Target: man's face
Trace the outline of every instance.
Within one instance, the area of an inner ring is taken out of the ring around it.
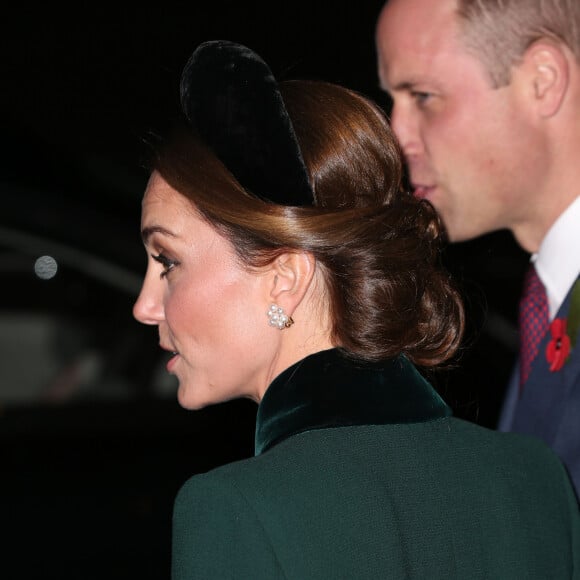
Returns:
[[[392,126],[402,146],[415,195],[433,203],[444,221],[451,241],[462,241],[502,228],[515,229],[520,220],[525,220],[525,208],[534,159],[534,131],[524,111],[522,92],[512,84],[496,89],[482,63],[463,46],[459,21],[455,13],[455,0],[389,0],[379,18],[376,35],[380,82],[393,99]]]

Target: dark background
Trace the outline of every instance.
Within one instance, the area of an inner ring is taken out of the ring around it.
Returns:
[[[139,238],[140,201],[146,178],[141,163],[146,133],[164,125],[177,108],[179,72],[193,49],[204,40],[223,38],[247,44],[267,61],[278,78],[319,78],[347,85],[374,98],[388,110],[388,101],[378,90],[375,68],[374,23],[382,2],[216,2],[88,4],[9,7],[0,44],[2,66],[0,164],[0,440],[0,549],[3,578],[125,578],[169,578],[171,503],[180,484],[191,474],[252,454],[255,405],[241,400],[196,412],[185,412],[175,403],[174,386],[158,376],[163,363],[154,332],[132,321],[131,309],[146,262]],[[446,249],[444,259],[465,295],[469,319],[466,347],[456,366],[430,377],[459,416],[492,428],[515,355],[515,318],[517,298],[527,256],[517,248],[509,234],[503,232]],[[51,320],[50,356],[54,356],[59,387],[34,384],[34,376],[43,376],[44,342],[35,338],[47,318]],[[39,280],[34,274],[33,261],[43,253],[57,256],[60,270],[52,280]],[[78,360],[101,365],[87,386],[65,380]]]

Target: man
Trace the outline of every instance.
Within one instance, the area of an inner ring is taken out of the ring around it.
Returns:
[[[378,19],[376,35],[380,83],[393,99],[391,120],[408,164],[410,181],[416,195],[432,202],[442,216],[451,242],[466,240],[500,229],[509,229],[521,247],[532,254],[532,261],[542,283],[535,283],[547,300],[544,325],[538,335],[541,342],[532,348],[530,371],[521,364],[508,389],[499,429],[530,433],[543,439],[560,455],[580,491],[580,342],[575,345],[580,323],[575,317],[580,308],[580,248],[580,2],[573,0],[388,0]],[[568,345],[573,348],[566,358]],[[527,362],[527,354],[519,361]]]

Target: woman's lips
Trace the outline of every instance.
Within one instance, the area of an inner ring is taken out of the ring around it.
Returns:
[[[173,368],[175,365],[179,357],[179,353],[174,352],[171,354],[173,354],[172,358],[167,362],[166,368],[169,373],[171,373]]]
[[[169,359],[169,360],[166,365],[167,372],[171,372],[171,370],[175,365],[179,356],[179,352],[178,352],[172,348],[167,346],[163,344],[160,344],[161,349],[166,351],[173,356]]]

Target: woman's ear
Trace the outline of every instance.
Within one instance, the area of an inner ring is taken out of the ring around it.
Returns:
[[[562,46],[548,39],[540,39],[531,45],[525,52],[522,63],[519,68],[523,71],[531,89],[530,93],[533,99],[534,106],[541,117],[550,117],[556,114],[562,105],[570,81],[568,57]]]
[[[284,308],[288,314],[292,314],[294,310],[303,299],[307,292],[312,282],[315,271],[316,261],[313,255],[308,252],[286,252],[276,258],[276,259],[271,265],[273,275],[271,279],[270,298],[272,302],[278,304]]]

